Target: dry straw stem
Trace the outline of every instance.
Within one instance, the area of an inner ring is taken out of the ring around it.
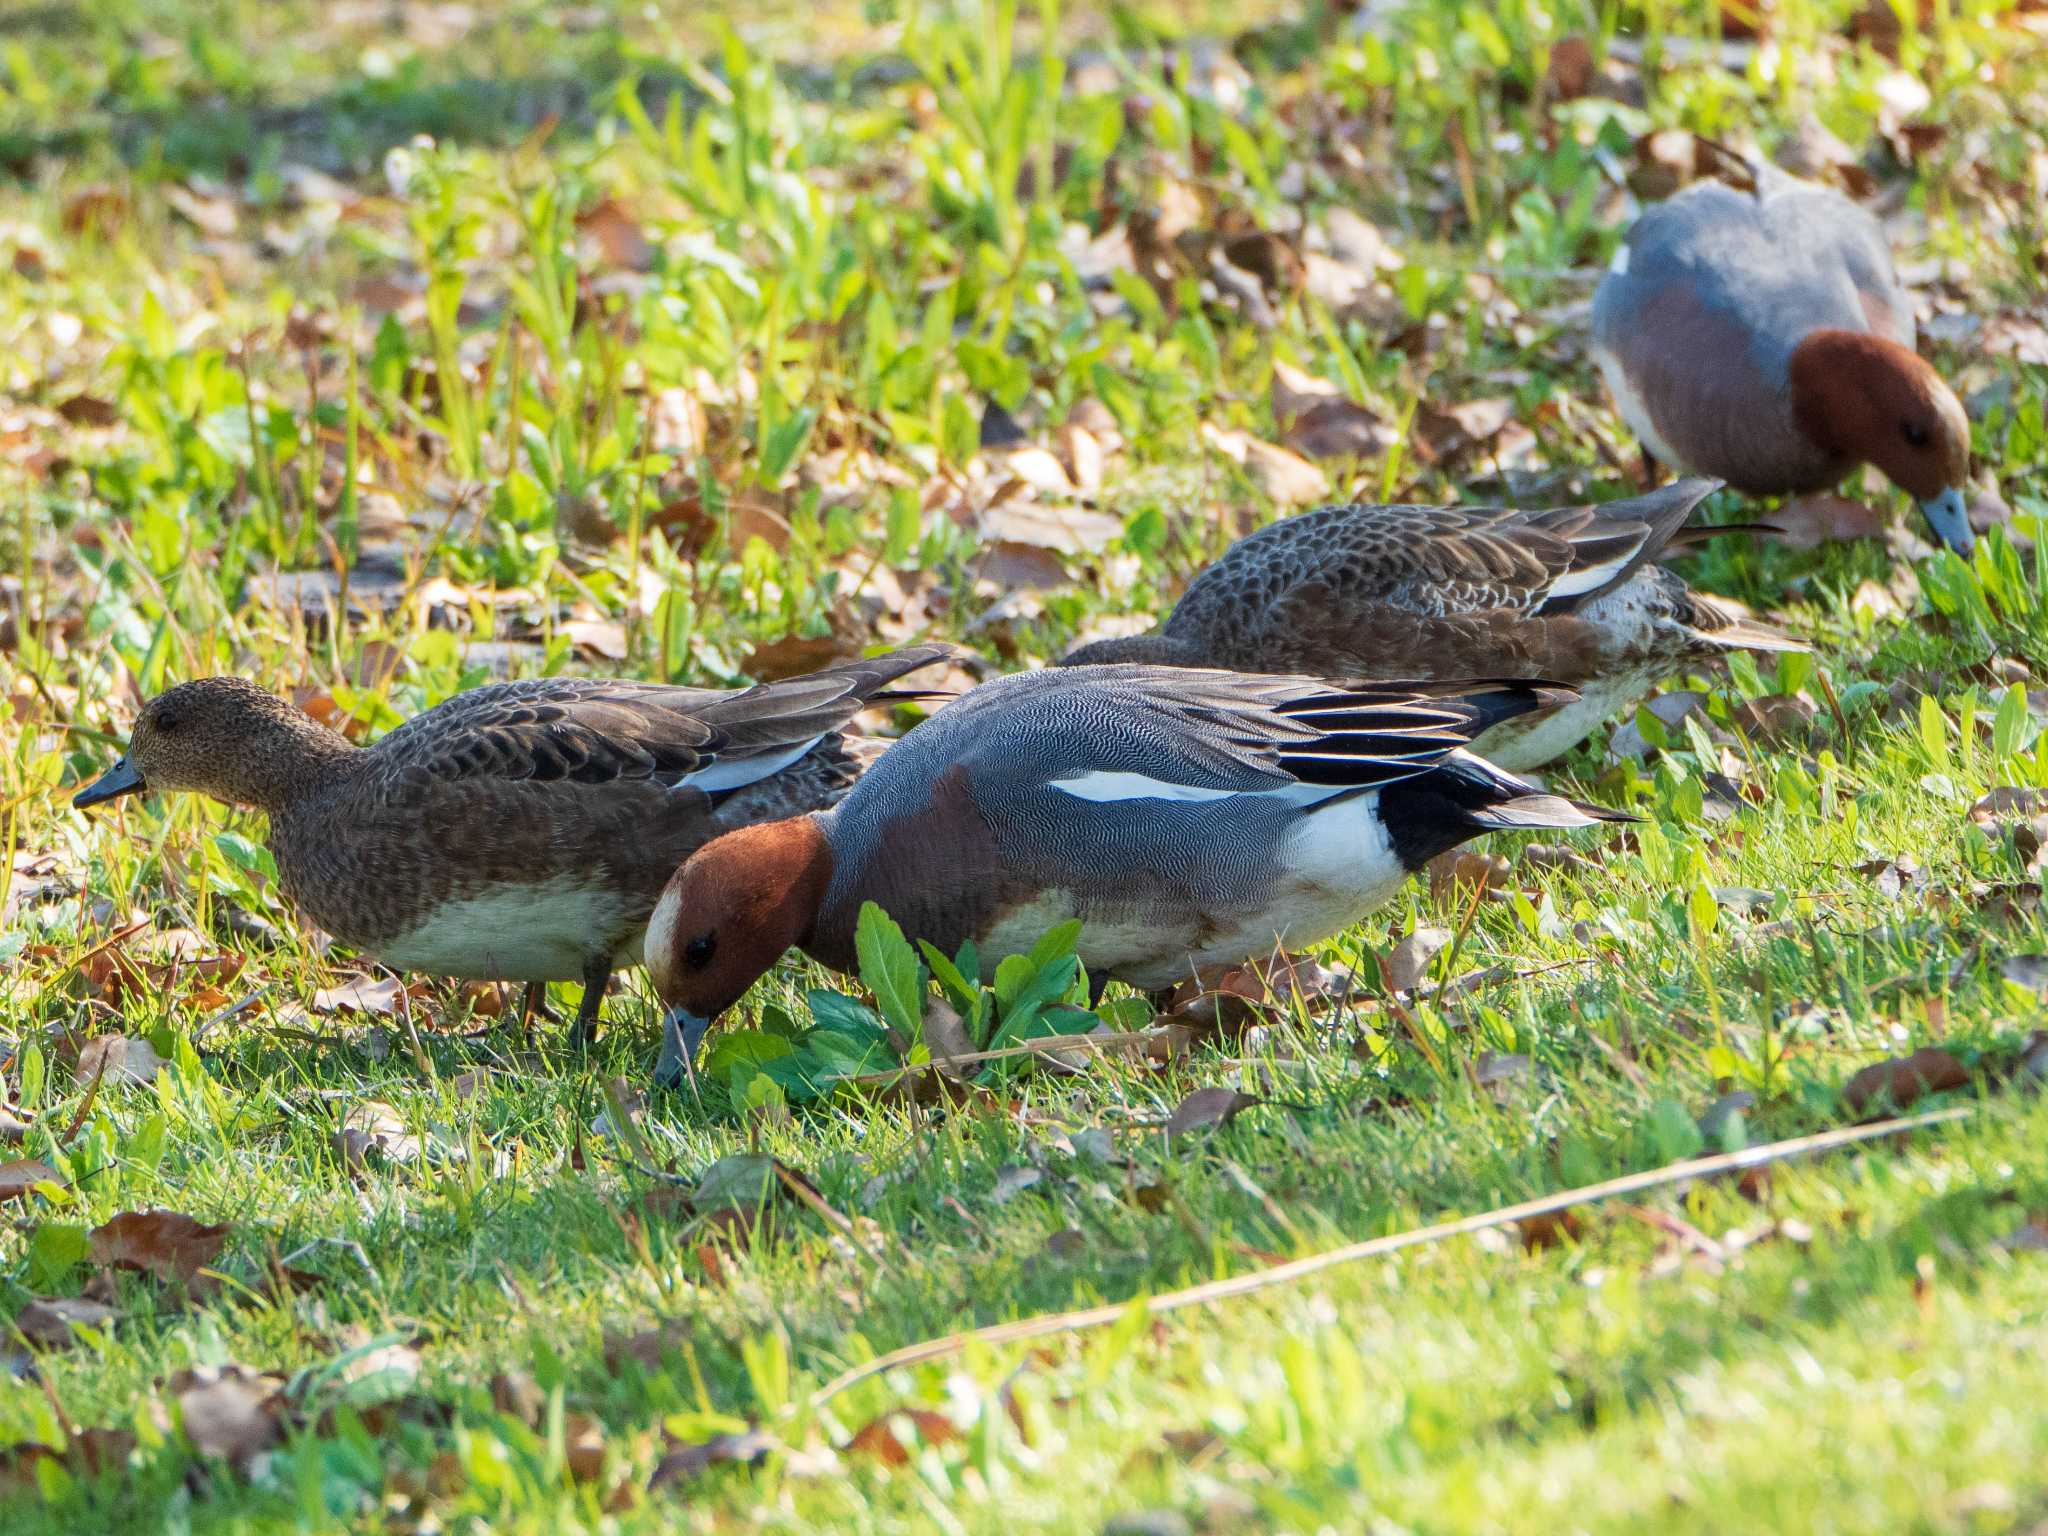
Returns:
[[[1358,1261],[1695,1179],[1729,1173],[1959,1121],[1974,1113],[1967,1104],[1868,1125],[1849,1127],[1689,1160],[1548,1195],[1481,1213],[1378,1237],[1253,1272],[1129,1302],[1043,1315],[956,1333],[904,1346],[845,1372],[815,1392],[809,1402],[814,1409],[861,1382],[894,1369],[955,1355],[974,1342],[996,1345],[1107,1326],[1129,1315],[1134,1305],[1153,1316],[1261,1291]]]

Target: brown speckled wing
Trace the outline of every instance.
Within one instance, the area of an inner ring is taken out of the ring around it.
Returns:
[[[600,680],[558,679],[507,684],[466,693],[391,733],[332,792],[273,818],[271,841],[288,894],[330,934],[373,953],[412,932],[446,905],[510,888],[600,891],[611,917],[588,937],[587,954],[608,958],[630,944],[677,865],[706,840],[731,827],[829,806],[857,780],[870,752],[839,733],[859,709],[902,675],[948,654],[942,647],[920,647],[734,693]],[[515,975],[502,953],[519,934],[491,935],[495,951],[445,962],[448,974]]]
[[[1592,640],[1564,621],[1580,607],[1624,581],[1661,550],[1712,484],[1690,480],[1626,502],[1535,511],[1494,508],[1360,505],[1328,508],[1276,523],[1242,540],[1192,585],[1160,633],[1200,664],[1358,676],[1546,675],[1575,680],[1588,674]]]
[[[462,781],[572,782],[591,786],[638,779],[669,787],[721,763],[738,767],[751,759],[780,759],[844,725],[875,695],[904,674],[945,654],[937,647],[918,647],[837,668],[731,692],[603,679],[562,678],[506,683],[464,693],[400,728],[371,749],[380,772]]]

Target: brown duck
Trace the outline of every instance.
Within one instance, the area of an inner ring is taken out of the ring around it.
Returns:
[[[905,674],[943,658],[945,649],[927,645],[735,692],[581,677],[514,681],[462,693],[362,749],[251,682],[219,675],[171,687],[143,707],[124,756],[74,800],[82,808],[141,791],[189,790],[265,812],[281,886],[306,916],[340,940],[394,967],[445,976],[544,983],[579,979],[585,987],[572,1038],[587,1042],[611,971],[639,962],[643,927],[670,875],[703,842],[738,827],[827,807],[845,793],[883,744],[842,734],[854,715]]]
[[[1470,750],[1512,772],[1527,772],[1568,751],[1606,719],[1633,706],[1661,678],[1685,665],[1741,649],[1805,651],[1804,642],[1748,618],[1733,604],[1697,594],[1656,559],[1728,528],[1683,528],[1688,513],[1719,483],[1691,478],[1645,495],[1598,505],[1539,510],[1365,504],[1329,507],[1278,521],[1240,540],[1198,576],[1156,632],[1086,644],[1066,657],[1064,665],[1136,662],[1377,681],[1439,681],[1470,678],[1548,679],[1579,690],[1574,703],[1495,725],[1476,738]]]

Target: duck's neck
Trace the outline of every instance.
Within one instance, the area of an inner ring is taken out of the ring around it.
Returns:
[[[367,755],[345,738],[290,705],[282,705],[277,712],[252,721],[244,750],[221,766],[221,775],[212,788],[215,798],[258,809],[274,817],[308,805],[361,770]]]

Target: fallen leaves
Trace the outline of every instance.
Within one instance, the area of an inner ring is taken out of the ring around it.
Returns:
[[[38,1159],[22,1159],[0,1164],[0,1202],[23,1198],[39,1185],[47,1183],[61,1187],[64,1181],[50,1165]]]
[[[1453,935],[1449,929],[1422,925],[1406,935],[1387,956],[1381,970],[1387,986],[1395,992],[1410,992],[1420,985],[1427,973],[1431,960],[1451,942]]]
[[[286,1405],[281,1378],[234,1363],[189,1368],[177,1372],[166,1382],[166,1391],[179,1410],[179,1420],[188,1441],[199,1455],[220,1458],[244,1469],[259,1455],[282,1443]]]
[[[1848,541],[1883,538],[1889,521],[1884,512],[1865,503],[1830,493],[1821,493],[1790,499],[1770,514],[1769,523],[1775,531],[1771,536],[1795,549],[1812,549],[1831,541]]]
[[[1874,1063],[1853,1074],[1843,1088],[1844,1103],[1859,1118],[1873,1112],[1887,1113],[1904,1112],[1926,1094],[1964,1087],[1971,1081],[1969,1072],[1956,1057],[1944,1050],[1928,1046],[1905,1056]]]
[[[1169,1137],[1208,1127],[1225,1125],[1245,1110],[1265,1102],[1262,1098],[1227,1087],[1216,1086],[1195,1090],[1175,1108],[1163,1128]]]
[[[932,1409],[904,1407],[880,1414],[856,1431],[845,1447],[848,1456],[869,1456],[890,1467],[905,1466],[910,1460],[914,1446],[941,1446],[960,1441],[963,1437],[959,1428],[944,1414]]]
[[[68,1348],[77,1340],[77,1327],[104,1329],[119,1316],[112,1306],[80,1297],[69,1298],[36,1298],[29,1301],[14,1320],[14,1327],[33,1344],[48,1348]]]
[[[350,1106],[335,1137],[336,1147],[345,1165],[354,1170],[362,1170],[370,1165],[373,1153],[394,1163],[411,1164],[420,1161],[424,1147],[423,1139],[414,1132],[394,1107],[382,1101],[372,1100]]]
[[[124,1036],[100,1036],[88,1041],[80,1051],[77,1070],[78,1077],[83,1081],[98,1079],[109,1084],[125,1082],[147,1086],[167,1065],[148,1040]]]
[[[163,1209],[122,1212],[89,1233],[91,1261],[105,1267],[141,1271],[192,1290],[198,1287],[204,1269],[218,1257],[232,1228],[227,1224],[204,1224],[189,1216]]]
[[[718,1434],[704,1439],[677,1444],[662,1457],[649,1478],[648,1491],[653,1492],[680,1482],[692,1481],[710,1467],[721,1464],[754,1465],[783,1448],[781,1440],[761,1430],[751,1429],[742,1432]]]
[[[386,1017],[399,1017],[407,1008],[411,998],[406,985],[396,977],[352,976],[333,987],[316,990],[310,1006],[316,1014],[328,1015],[353,1012]]]

